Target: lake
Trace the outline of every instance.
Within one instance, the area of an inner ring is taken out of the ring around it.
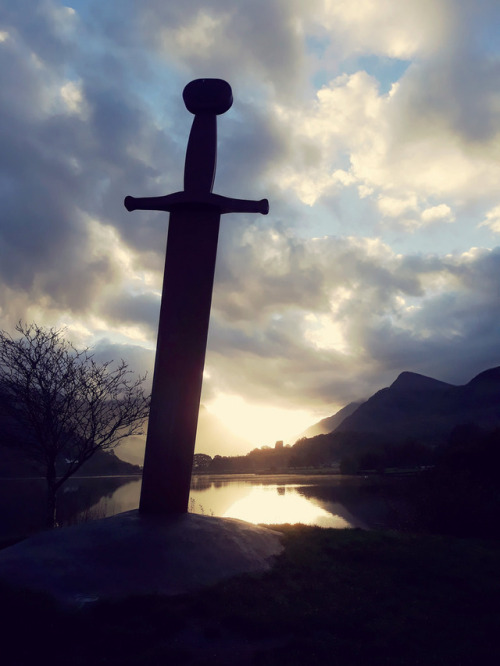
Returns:
[[[395,491],[400,480],[381,480],[374,477],[353,477],[334,475],[195,475],[192,480],[189,507],[191,512],[207,515],[235,518],[255,523],[268,524],[298,523],[336,528],[397,528],[402,514]],[[64,525],[100,518],[138,508],[141,483],[140,477],[72,477],[63,488],[59,500],[59,521]],[[8,538],[36,531],[43,526],[44,508],[44,479],[1,479],[0,484],[0,538]]]

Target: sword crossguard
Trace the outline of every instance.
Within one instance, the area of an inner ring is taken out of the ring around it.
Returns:
[[[212,193],[215,176],[217,151],[217,127],[216,116],[225,113],[233,104],[231,85],[220,79],[198,79],[188,83],[183,92],[183,98],[187,109],[195,115],[190,134],[186,154],[184,174],[184,191],[158,197],[136,198],[129,196],[125,198],[124,204],[128,211],[140,209],[171,212],[175,210],[190,208],[216,208],[220,214],[237,212],[269,214],[269,203],[267,199],[256,201],[230,198]]]
[[[267,199],[258,200],[260,201],[231,198],[211,193],[194,196],[187,192],[183,191],[164,196],[139,198],[128,196],[125,199],[124,204],[128,211],[141,210],[151,210],[168,212],[172,212],[176,210],[192,208],[204,208],[209,207],[216,208],[220,214],[233,213],[259,213],[267,216],[269,209],[269,203]]]

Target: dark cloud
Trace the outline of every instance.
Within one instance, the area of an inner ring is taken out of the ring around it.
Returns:
[[[30,50],[53,68],[59,68],[63,66],[65,61],[74,53],[74,41],[72,37],[73,30],[78,27],[78,19],[69,9],[52,0],[41,0],[35,4],[27,0],[19,0],[14,3],[2,3],[0,10],[0,21],[2,28],[12,32],[14,37],[29,46]]]
[[[195,78],[216,76],[236,82],[250,79],[254,84],[259,80],[271,85],[277,95],[287,95],[304,81],[305,64],[298,18],[304,13],[304,5],[296,0],[277,0],[273,2],[259,0],[249,3],[220,0],[213,2],[198,0],[182,4],[168,3],[156,0],[141,4],[140,18],[145,40],[154,40],[158,49],[188,68]],[[317,3],[313,0],[308,7],[309,12]]]
[[[118,228],[120,236],[139,254],[159,253],[165,244],[166,218],[163,225],[157,223],[155,215],[133,216],[124,211],[123,200],[126,194],[162,194],[158,187],[170,188],[169,177],[178,165],[180,153],[178,144],[156,126],[148,110],[135,94],[121,85],[126,77],[127,62],[92,53],[72,64],[72,79],[66,79],[67,39],[57,38],[54,11],[65,12],[51,3],[40,3],[39,8],[27,18],[21,5],[4,16],[1,26],[10,34],[0,45],[0,145],[0,191],[2,195],[2,219],[0,231],[0,275],[5,284],[16,290],[31,290],[32,300],[45,299],[46,306],[77,311],[93,307],[97,295],[103,287],[121,279],[110,247],[95,247],[88,224],[91,218]],[[67,93],[76,95],[73,108],[66,106],[63,87],[70,84]]]
[[[480,3],[459,0],[453,4],[453,12],[450,16],[450,23],[453,27],[449,38],[439,50],[421,58],[420,63],[412,65],[402,81],[402,99],[399,107],[400,119],[404,124],[405,131],[415,136],[432,128],[436,131],[449,131],[467,144],[478,144],[492,141],[500,130],[500,111],[497,101],[497,93],[500,83],[500,63],[494,52],[500,27],[500,7],[496,0],[486,0]]]
[[[145,391],[150,391],[153,377],[154,357],[154,350],[136,344],[111,342],[109,339],[103,338],[96,345],[90,348],[94,358],[98,363],[111,363],[111,368],[115,367],[122,359],[126,362],[131,373],[134,373],[136,378],[147,374],[146,380],[144,384]]]
[[[438,260],[435,256],[426,267],[426,261],[418,260],[413,263],[423,279],[429,276],[429,267],[436,281],[434,292],[432,279],[423,291],[421,298],[414,300],[415,307],[391,317],[385,316],[378,323],[375,318],[363,322],[363,339],[367,354],[388,370],[396,374],[404,368],[455,383],[464,383],[480,370],[500,364],[499,330],[500,306],[498,287],[500,276],[500,249],[489,252],[479,252],[475,258],[458,257],[442,259],[439,271],[437,266]],[[444,286],[439,284],[439,280],[453,278]],[[404,263],[410,263],[408,257]]]
[[[158,323],[160,307],[160,295],[153,293],[147,293],[136,295],[125,293],[114,295],[111,299],[103,304],[102,309],[102,315],[111,320],[109,321],[130,324],[136,324],[144,327],[149,337],[154,338],[156,334]]]
[[[496,92],[500,84],[500,63],[471,53],[449,53],[413,68],[409,71],[401,91],[401,104],[398,109],[399,119],[403,133],[416,137],[423,134],[427,135],[431,127],[435,133],[447,131],[458,137],[466,144],[475,144],[491,141],[500,129],[500,113],[496,99]]]
[[[286,161],[290,148],[290,138],[285,127],[278,124],[273,113],[264,104],[260,105],[244,103],[237,97],[238,91],[237,86],[233,86],[233,95],[235,99],[232,111],[218,118],[219,145],[218,150],[218,165],[214,191],[219,191],[218,183],[224,183],[224,191],[219,193],[239,198],[272,198],[269,189],[269,175],[277,166]]]

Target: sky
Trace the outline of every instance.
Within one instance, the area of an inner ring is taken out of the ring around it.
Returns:
[[[181,190],[185,150],[192,119],[181,98],[184,85],[196,78],[223,78],[232,85],[234,106],[218,119],[218,163],[214,192],[231,197],[270,200],[269,216],[233,214],[222,217],[202,399],[205,408],[255,447],[285,440],[352,401],[363,399],[393,382],[401,371],[413,371],[459,385],[500,361],[500,5],[496,0],[161,0],[66,0],[0,0],[0,328],[12,332],[18,320],[67,329],[67,336],[77,345],[94,347],[98,359],[124,358],[137,372],[152,371],[169,215],[146,211],[126,212],[124,196],[157,196]]]

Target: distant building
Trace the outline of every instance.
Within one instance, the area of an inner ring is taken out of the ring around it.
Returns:
[[[280,441],[276,441],[275,446],[275,450],[282,450],[284,446],[284,444],[283,440],[278,440]]]

